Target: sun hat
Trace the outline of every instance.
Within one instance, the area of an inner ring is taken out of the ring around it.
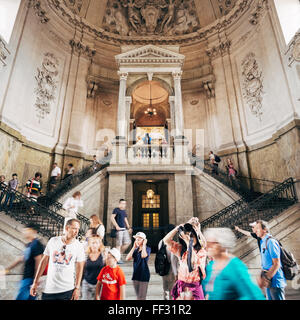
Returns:
[[[121,256],[120,252],[117,248],[113,248],[109,250],[108,253],[110,253],[117,261],[118,262],[120,260]]]
[[[143,239],[146,239],[146,237],[145,233],[141,232],[138,232],[137,234],[132,237],[134,238],[139,237]]]

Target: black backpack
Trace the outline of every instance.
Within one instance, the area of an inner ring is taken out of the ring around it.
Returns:
[[[292,253],[285,249],[279,241],[275,239],[279,244],[281,249],[281,253],[280,258],[284,275],[287,281],[288,280],[293,280],[295,276],[299,273],[299,268],[297,263]],[[266,241],[266,249],[267,247],[267,243],[270,238],[272,238],[273,237],[269,237]]]
[[[166,248],[166,245],[162,242],[161,248],[159,250],[156,255],[155,260],[155,272],[161,276],[164,276],[169,274],[170,267],[171,265],[169,261],[168,260]]]
[[[221,163],[221,160],[219,156],[215,155],[214,156],[215,162],[219,163],[220,161]]]

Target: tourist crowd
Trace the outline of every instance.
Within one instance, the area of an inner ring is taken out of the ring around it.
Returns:
[[[122,254],[126,261],[133,261],[132,283],[138,300],[145,300],[151,276],[148,263],[152,249],[147,244],[146,234],[138,231],[133,237],[133,244],[126,256],[124,254],[131,244],[132,230],[128,222],[125,199],[120,199],[119,206],[113,210],[111,217],[116,244],[114,248],[104,246],[105,228],[101,220],[95,215],[90,216],[90,227],[85,236],[80,242],[77,238],[80,228],[80,221],[76,219],[76,204],[72,204],[71,200],[67,200],[66,210],[72,209],[65,222],[64,233],[60,236],[51,238],[45,247],[38,238],[36,227],[32,224],[24,228],[24,236],[27,242],[23,256],[7,267],[5,273],[7,274],[20,263],[24,262],[24,273],[16,299],[21,300],[32,300],[36,299],[49,300],[121,300],[126,298],[126,289],[127,280],[122,269]],[[280,244],[271,236],[266,222],[259,220],[251,224],[253,233],[243,230],[236,226],[236,230],[257,239],[261,253],[262,271],[255,284],[245,264],[231,253],[236,244],[236,238],[232,230],[227,228],[208,228],[202,233],[198,218],[191,218],[186,223],[175,226],[169,225],[167,232],[159,244],[155,262],[156,272],[162,275],[164,299],[185,300],[265,300],[264,292],[269,300],[284,300],[286,281],[280,258]],[[75,192],[72,201],[81,201]],[[167,253],[159,257],[165,259],[159,261],[158,256],[163,252]]]

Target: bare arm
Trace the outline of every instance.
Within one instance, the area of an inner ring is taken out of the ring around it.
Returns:
[[[125,300],[125,285],[122,285],[120,288],[120,300]]]
[[[100,293],[102,285],[101,281],[97,281],[96,290],[95,298],[96,300],[100,300]]]
[[[146,248],[147,241],[146,238],[143,242],[142,253],[141,251],[141,256],[143,259],[147,257],[148,255]]]
[[[9,271],[15,268],[15,267],[24,261],[24,257],[22,257],[24,256],[20,257],[13,263],[8,267],[6,269],[6,273],[11,272]]]
[[[115,216],[117,215],[113,214],[111,216],[111,221],[114,226],[115,226],[116,230],[119,230],[120,229],[115,219]]]
[[[76,262],[76,279],[75,288],[73,292],[73,294],[71,300],[78,300],[79,298],[80,291],[79,289],[81,282],[84,266],[85,262],[84,261],[82,262]]]
[[[167,234],[163,239],[163,241],[166,245],[171,246],[171,242],[174,237],[178,231],[178,227],[180,226],[178,226],[176,227]]]
[[[42,259],[43,255],[41,254],[39,255],[34,258],[35,262],[35,270],[34,277],[37,273],[38,267]]]
[[[273,263],[271,268],[270,268],[266,274],[267,277],[271,279],[272,278],[274,277],[280,267],[280,258],[274,258],[272,259],[272,263]]]
[[[39,280],[42,275],[43,274],[46,267],[49,261],[49,256],[45,255],[43,255],[42,259],[41,259],[38,267],[36,273],[32,286],[30,291],[30,295],[32,296],[36,296],[36,291],[38,286]]]
[[[251,233],[242,229],[241,229],[237,226],[235,226],[235,230],[236,230],[241,233],[249,237],[251,236]]]
[[[129,230],[130,228],[130,224],[129,226],[128,219],[126,217],[124,220],[126,225]]]
[[[133,257],[132,256],[134,251],[137,247],[135,242],[134,241],[134,245],[130,251],[127,255],[126,257],[126,261],[130,261]]]

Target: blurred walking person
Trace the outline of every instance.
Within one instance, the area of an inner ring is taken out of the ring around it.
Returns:
[[[76,219],[69,219],[66,225],[66,231],[65,235],[51,238],[47,245],[42,259],[40,263],[30,292],[32,296],[36,296],[37,292],[37,288],[41,277],[47,265],[48,265],[46,284],[44,291],[42,295],[42,300],[78,300],[80,293],[80,286],[84,267],[85,257],[84,247],[76,238],[78,234],[80,226],[80,221]]]
[[[231,250],[235,248],[236,240],[234,233],[228,228],[209,228],[204,233],[207,243],[207,252],[209,257],[214,259],[206,266],[206,277],[202,283],[204,292],[207,300],[266,300],[260,289],[252,280],[246,265],[238,258],[229,253]]]
[[[105,265],[106,256],[105,255],[105,248],[102,242],[100,236],[94,235],[89,238],[87,252],[87,258],[85,264],[83,275],[82,288],[82,300],[96,300],[96,292],[97,278],[100,272]]]
[[[67,198],[63,205],[63,209],[66,210],[66,213],[63,230],[65,231],[66,224],[68,220],[77,218],[78,208],[83,207],[83,202],[81,199],[81,193],[80,191],[76,191],[72,196],[72,197]]]
[[[150,278],[150,273],[148,265],[148,261],[151,253],[151,248],[147,246],[147,242],[146,235],[142,232],[138,232],[133,238],[135,239],[134,244],[132,248],[126,257],[126,261],[134,260],[133,263],[133,274],[132,278],[133,284],[137,298],[137,300],[146,300],[148,286]]]
[[[30,294],[30,286],[32,285],[33,281],[38,269],[38,266],[42,258],[42,255],[44,251],[44,246],[38,238],[37,233],[36,227],[33,225],[28,225],[22,230],[24,238],[27,242],[23,255],[7,268],[6,267],[5,273],[7,274],[13,269],[20,264],[24,262],[23,276],[22,281],[21,279],[19,290],[16,297],[16,300],[35,300],[36,298]]]
[[[98,216],[94,214],[95,215],[90,216],[90,225],[86,235],[87,242],[89,237],[96,236],[96,235],[100,237],[103,243],[105,234],[105,228],[102,222]]]

